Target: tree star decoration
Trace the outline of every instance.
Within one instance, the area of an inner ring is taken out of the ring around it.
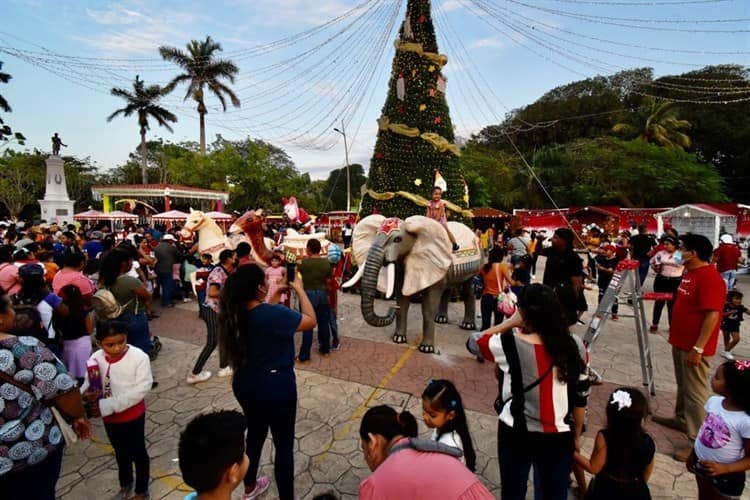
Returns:
[[[417,186],[421,186],[422,182],[423,181],[419,178],[418,178],[414,180],[414,184]]]
[[[425,111],[426,109],[426,105],[424,104],[420,104],[419,107],[419,111]]]
[[[618,390],[613,393],[612,398],[611,404],[617,404],[618,406],[617,410],[620,411],[624,408],[629,408],[632,404],[632,400],[630,394],[622,390]]]
[[[430,65],[428,68],[429,73],[430,72],[434,72],[436,68],[435,67],[434,65]]]

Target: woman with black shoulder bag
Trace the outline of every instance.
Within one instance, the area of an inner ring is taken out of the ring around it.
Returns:
[[[570,334],[557,296],[549,286],[533,284],[524,288],[518,299],[516,312],[501,324],[483,332],[478,332],[466,341],[469,351],[497,364],[500,393],[495,405],[499,415],[498,434],[498,452],[501,480],[501,499],[512,500],[525,498],[529,471],[533,464],[535,471],[535,489],[545,500],[568,499],[568,478],[581,433],[589,386],[585,349],[580,339]]]

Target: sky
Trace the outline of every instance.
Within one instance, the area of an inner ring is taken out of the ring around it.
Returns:
[[[209,143],[219,134],[228,139],[260,138],[286,149],[299,170],[318,180],[345,164],[343,137],[332,128],[345,129],[351,162],[368,166],[377,131],[376,121],[384,103],[397,34],[407,6],[406,0],[156,0],[84,1],[4,0],[0,28],[0,62],[13,79],[0,90],[14,110],[1,118],[27,137],[26,147],[49,151],[52,132],[58,132],[68,146],[62,153],[91,159],[103,170],[123,164],[140,141],[136,118],[105,119],[124,102],[110,95],[111,87],[130,88],[137,73],[147,83],[165,83],[178,72],[176,67],[160,59],[157,48],[163,44],[182,48],[190,40],[212,36],[241,70],[233,87],[243,104],[223,112],[217,100],[208,96],[207,139]],[[448,81],[447,96],[457,136],[467,138],[489,124],[499,123],[510,110],[529,104],[556,86],[600,74],[611,74],[623,69],[648,66],[659,76],[694,70],[708,64],[735,63],[750,67],[750,0],[433,0],[432,7],[439,48],[450,60],[443,71]],[[172,133],[153,124],[148,136],[176,142],[198,140],[198,117],[191,100],[184,101],[184,86],[162,102],[179,116]]]

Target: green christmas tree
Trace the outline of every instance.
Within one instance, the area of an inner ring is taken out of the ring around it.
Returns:
[[[413,215],[426,213],[419,197],[430,200],[437,172],[441,174],[447,188],[443,194],[443,199],[459,208],[468,208],[468,197],[459,165],[459,152],[454,143],[454,133],[445,94],[446,80],[441,71],[448,58],[439,54],[429,0],[408,0],[405,19],[399,32],[387,97],[379,121],[379,130],[371,163],[360,215],[364,217],[373,213],[404,218]],[[460,218],[460,213],[449,212],[449,218]]]

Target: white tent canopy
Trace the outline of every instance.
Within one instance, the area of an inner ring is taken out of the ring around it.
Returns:
[[[172,210],[154,215],[151,220],[163,221],[186,220],[188,216],[188,214],[184,212],[177,210]]]
[[[736,215],[720,208],[705,204],[684,204],[657,214],[658,233],[662,233],[665,220],[669,221],[672,227],[682,234],[687,233],[700,234],[706,236],[714,246],[718,246],[720,235],[726,232],[736,236],[737,228],[737,219]]]

